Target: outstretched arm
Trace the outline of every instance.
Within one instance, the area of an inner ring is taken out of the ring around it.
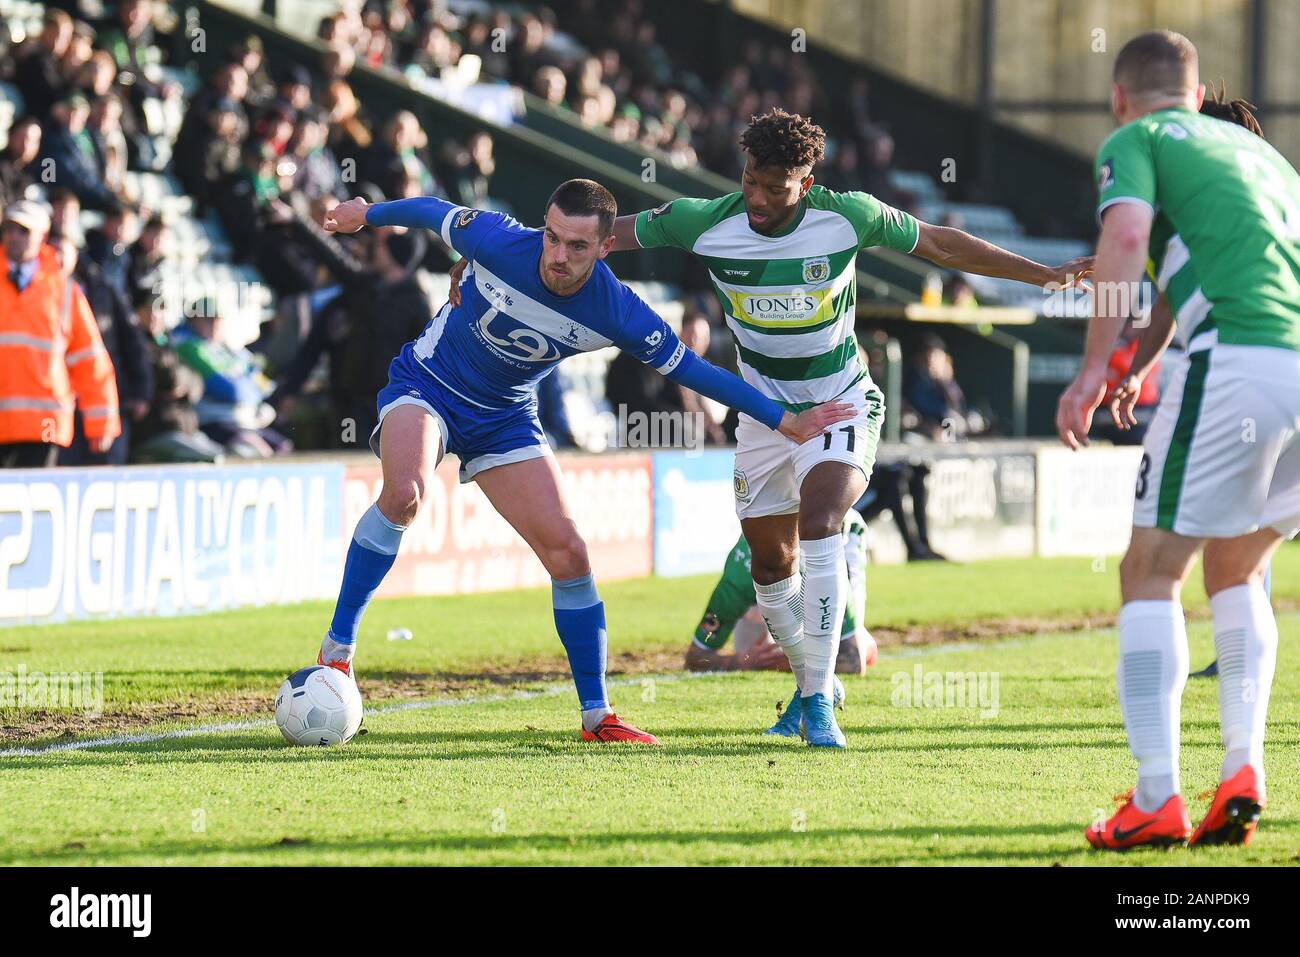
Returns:
[[[484,235],[509,219],[496,212],[468,208],[434,197],[420,197],[370,204],[364,198],[358,197],[338,205],[326,215],[323,224],[327,232],[353,233],[365,226],[393,226],[427,229],[438,233],[444,242],[462,256],[472,259]]]
[[[616,217],[613,229],[615,240],[611,252],[634,250],[642,248],[636,235],[635,226],[637,214]]]
[[[339,204],[326,214],[322,225],[327,232],[351,233],[359,231],[364,225],[381,226],[397,226],[428,229],[441,232],[448,215],[461,207],[435,197],[421,197],[371,204],[362,197],[356,197]]]
[[[918,222],[918,239],[912,253],[943,267],[993,277],[1009,279],[1042,286],[1053,283],[1068,287],[1092,271],[1093,257],[1080,257],[1056,267],[1049,267],[1025,258],[957,229]]]
[[[656,367],[668,378],[705,396],[746,414],[800,444],[821,434],[835,423],[854,417],[856,412],[853,406],[845,403],[825,403],[796,414],[787,411],[739,377],[715,366],[688,349],[679,342],[677,349],[680,353],[663,366]]]

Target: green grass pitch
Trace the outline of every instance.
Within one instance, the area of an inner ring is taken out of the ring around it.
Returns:
[[[104,672],[105,715],[97,719],[11,707],[0,711],[1,864],[1067,864],[1293,864],[1300,856],[1300,614],[1285,610],[1268,743],[1269,807],[1251,847],[1101,855],[1085,850],[1081,829],[1134,780],[1114,691],[1116,572],[1114,559],[994,562],[870,568],[868,621],[885,639],[881,662],[864,678],[846,679],[848,752],[829,753],[759,735],[793,685],[787,675],[752,673],[694,677],[664,673],[678,660],[713,582],[706,577],[607,584],[615,706],[665,741],[659,749],[582,744],[545,592],[377,601],[365,621],[357,666],[371,711],[364,736],[337,750],[287,748],[269,718],[270,702],[284,675],[311,660],[330,611],[323,603],[188,618],[81,623],[0,631],[0,670]],[[1215,783],[1220,755],[1216,682],[1193,680],[1183,700],[1183,790],[1195,821],[1207,805],[1194,796]],[[984,700],[913,700],[917,672],[923,692],[932,674],[974,674]],[[200,728],[219,722],[237,727],[130,744],[13,754],[89,738]],[[1193,585],[1187,596],[1194,667],[1214,657],[1203,594]],[[1291,546],[1275,562],[1275,600],[1289,610],[1300,596],[1300,548]],[[388,642],[385,632],[410,627],[415,640]]]

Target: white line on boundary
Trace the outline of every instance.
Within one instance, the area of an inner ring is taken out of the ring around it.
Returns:
[[[274,718],[235,721],[177,729],[165,732],[146,733],[53,743],[37,747],[19,747],[0,750],[0,758],[34,756],[56,752],[149,743],[211,734],[258,729],[274,725]],[[571,682],[566,681],[537,691],[517,691],[509,694],[414,700],[365,709],[366,716],[374,716],[410,710],[421,710],[542,698],[561,694],[571,689]],[[966,641],[932,646],[905,647],[878,655],[880,661],[915,658],[927,655],[977,650],[986,643]],[[730,671],[726,672],[693,672],[620,679],[607,682],[612,687],[636,685],[649,678],[659,681],[687,680],[697,678],[735,676],[746,672]],[[1020,645],[1060,636],[1061,632],[1049,632],[1022,639],[1001,639],[989,644]]]
[[[0,751],[0,758],[33,756],[55,752],[147,743],[234,731],[258,729],[275,725],[273,717],[255,720],[235,721],[184,728],[163,732],[134,734],[55,743],[37,747],[17,747]],[[442,707],[451,707],[541,698],[557,695],[572,690],[571,682],[563,682],[535,691],[518,691],[508,694],[415,700],[364,709],[367,717],[412,710],[426,710]],[[702,677],[716,677],[740,672],[698,672],[667,675],[646,675],[642,677],[621,679],[606,682],[611,687],[637,685],[646,679],[652,678],[656,681],[673,681]]]

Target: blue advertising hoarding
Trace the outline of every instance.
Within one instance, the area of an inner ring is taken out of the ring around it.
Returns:
[[[740,525],[735,513],[733,485],[734,453],[730,450],[656,452],[653,457],[654,479],[654,570],[656,575],[673,576],[718,572],[740,533]]]
[[[343,466],[329,464],[198,466],[113,469],[68,469],[0,472],[0,625],[97,617],[176,614],[334,597],[341,577],[344,548],[342,521]]]

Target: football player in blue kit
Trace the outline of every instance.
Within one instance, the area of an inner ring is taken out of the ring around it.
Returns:
[[[463,277],[460,306],[443,305],[418,338],[406,345],[391,364],[389,384],[377,395],[379,423],[369,441],[382,463],[383,482],[379,497],[358,523],[349,550],[333,619],[317,660],[351,675],[357,630],[364,609],[394,561],[403,534],[422,504],[426,482],[445,453],[458,455],[461,482],[473,481],[533,550],[552,579],[555,627],[567,654],[580,701],[583,740],[658,743],[656,738],[623,721],[610,708],[605,681],[607,641],[604,608],[594,583],[586,549],[561,489],[560,472],[538,421],[536,387],[563,358],[612,345],[629,352],[675,382],[747,414],[800,444],[856,413],[849,404],[826,403],[795,414],[736,377],[695,355],[648,305],[616,278],[604,261],[614,243],[615,198],[599,183],[577,178],[561,184],[547,202],[544,228],[530,228],[499,212],[466,208],[429,196],[370,205],[361,197],[339,204],[324,220],[326,230],[348,234],[369,225],[431,229],[473,265]]]

